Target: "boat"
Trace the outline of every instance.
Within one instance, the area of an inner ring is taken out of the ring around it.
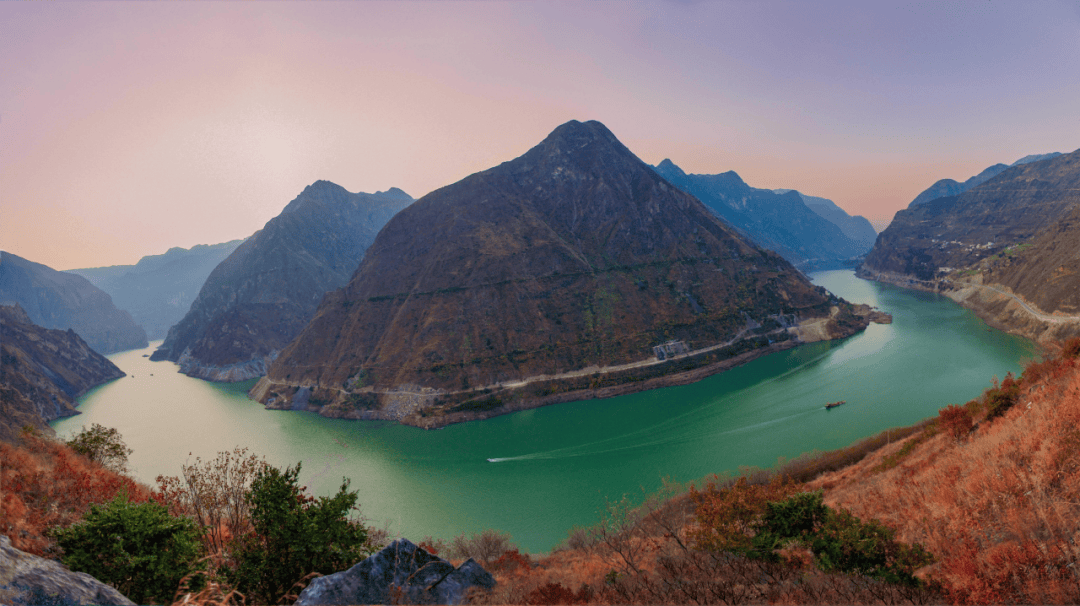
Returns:
[[[843,404],[847,402],[842,400],[836,402],[828,403],[824,406],[826,410],[830,410]]]

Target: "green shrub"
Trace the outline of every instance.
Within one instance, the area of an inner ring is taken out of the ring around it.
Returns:
[[[111,585],[135,602],[140,604],[171,602],[182,578],[196,569],[200,543],[195,523],[191,519],[171,517],[165,507],[154,502],[130,503],[126,494],[121,493],[105,505],[93,505],[81,521],[67,528],[54,529],[52,533],[63,553],[62,562],[73,570],[87,573]]]
[[[125,473],[128,457],[133,452],[123,441],[118,430],[114,428],[107,428],[94,422],[89,430],[84,426],[81,431],[65,443],[76,452],[101,465],[106,468],[119,473]]]
[[[775,551],[793,542],[811,549],[822,571],[861,574],[888,582],[914,586],[920,583],[913,573],[916,569],[933,561],[933,557],[919,545],[908,545],[894,540],[894,531],[875,520],[864,522],[846,510],[836,510],[824,505],[822,491],[796,494],[783,501],[769,503],[757,526],[753,542],[755,555],[768,559],[779,559]]]
[[[349,480],[344,479],[339,492],[333,497],[311,497],[296,483],[301,467],[299,463],[294,468],[290,467],[283,471],[269,465],[258,471],[246,496],[254,529],[253,533],[242,538],[235,547],[239,567],[231,573],[234,587],[245,595],[249,603],[276,604],[287,598],[296,583],[312,573],[330,574],[349,568],[368,554],[367,530],[359,521],[349,518],[350,511],[356,510],[357,493],[348,491]]]

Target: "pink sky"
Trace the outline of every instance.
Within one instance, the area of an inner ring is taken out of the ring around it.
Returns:
[[[798,2],[557,2],[0,3],[0,248],[59,269],[131,263],[171,247],[220,242],[251,235],[313,181],[326,178],[356,192],[399,187],[416,197],[523,153],[566,120],[600,120],[646,163],[669,158],[690,173],[737,171],[752,187],[791,188],[826,198],[881,225],[939,178],[965,179],[992,164],[1050,151],[1070,152],[1080,147],[1080,10],[1075,2],[960,3]]]

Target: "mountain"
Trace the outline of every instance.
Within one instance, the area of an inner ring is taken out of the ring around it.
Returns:
[[[0,304],[19,304],[34,323],[46,328],[73,329],[98,353],[108,354],[123,350],[146,347],[148,343],[145,331],[135,323],[130,314],[115,307],[109,295],[102,291],[80,276],[64,273],[6,252],[0,252]]]
[[[318,181],[307,187],[278,215],[238,247],[211,272],[184,318],[168,330],[167,337],[151,359],[178,361],[181,372],[199,378],[218,381],[238,381],[263,375],[268,362],[299,333],[315,312],[324,293],[347,283],[378,231],[396,213],[414,200],[398,188],[373,194],[351,193],[329,181]]]
[[[670,160],[666,159],[654,168],[658,174],[680,189],[698,198],[717,215],[744,233],[758,245],[775,251],[793,264],[805,268],[835,267],[849,262],[865,253],[869,249],[847,237],[840,228],[807,207],[799,193],[793,191],[783,194],[748,186],[734,171],[713,175],[687,174]]]
[[[889,227],[883,232],[857,272],[860,277],[941,292],[977,312],[984,319],[1000,327],[1035,339],[1058,338],[1080,333],[1080,325],[1075,320],[1048,317],[1054,312],[1075,315],[1078,302],[1073,294],[1080,286],[1073,272],[1080,268],[1072,258],[1080,231],[1078,208],[1080,204],[1080,150],[1073,153],[1013,166],[987,182],[957,196],[941,198],[898,212]]]
[[[0,305],[0,441],[12,441],[24,426],[32,426],[45,433],[52,434],[48,421],[77,414],[75,399],[94,386],[126,375],[110,361],[90,348],[73,330],[46,329],[34,324],[28,314],[18,305]]]
[[[921,193],[909,204],[908,209],[941,197],[956,196],[993,178],[1011,167],[1054,158],[1062,155],[1059,151],[1045,154],[1028,155],[1010,165],[999,163],[985,169],[977,175],[961,183],[951,179],[943,179],[936,182],[929,188]]]
[[[860,215],[852,216],[829,199],[803,194],[795,190],[781,189],[774,189],[773,192],[782,195],[794,190],[799,194],[806,206],[823,218],[840,228],[843,234],[860,246],[864,248],[863,253],[868,252],[872,247],[878,234],[869,220]]]
[[[223,244],[197,245],[189,249],[174,247],[163,254],[146,256],[139,260],[138,264],[68,270],[68,273],[80,275],[111,296],[116,306],[129,312],[135,321],[145,329],[150,340],[165,338],[169,328],[180,321],[187,312],[212,270],[244,241],[234,240]]]
[[[599,397],[697,379],[754,356],[792,346],[797,342],[850,334],[866,326],[868,309],[856,310],[811,283],[779,255],[750,244],[693,197],[672,186],[631,153],[601,123],[566,123],[522,156],[432,192],[395,216],[381,231],[348,285],[325,296],[314,319],[274,362],[250,394],[272,408],[313,410],[330,417],[392,419],[426,428],[557,402]]]

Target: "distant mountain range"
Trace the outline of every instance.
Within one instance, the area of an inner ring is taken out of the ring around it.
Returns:
[[[146,256],[139,260],[138,264],[68,270],[68,273],[80,275],[111,296],[115,305],[131,314],[134,320],[146,330],[148,339],[153,340],[164,338],[169,328],[181,320],[189,309],[212,270],[244,241],[234,240],[222,244],[198,245],[188,249],[173,247],[163,254]]]
[[[0,305],[0,441],[13,441],[23,427],[30,426],[46,434],[54,434],[47,421],[77,414],[75,399],[92,387],[126,375],[106,358],[93,350],[72,330],[47,329],[34,324],[28,314],[18,305]]]
[[[318,181],[308,187],[260,230],[246,240],[212,270],[186,315],[169,330],[161,347],[154,352],[152,359],[177,361],[185,374],[214,381],[237,381],[264,375],[267,366],[310,320],[325,292],[346,284],[378,231],[396,213],[414,200],[398,188],[374,194],[352,193],[329,181]]]
[[[1080,319],[1054,318],[1048,314],[1079,314],[1080,264],[1075,257],[1080,234],[1080,150],[1069,154],[1052,154],[1041,160],[1021,162],[961,194],[939,198],[899,211],[858,270],[858,276],[944,293],[979,312],[980,316],[999,326],[1035,339],[1064,337],[1080,333]]]
[[[697,199],[673,186],[641,161],[598,122],[568,122],[522,156],[432,192],[399,213],[381,230],[348,285],[325,296],[314,318],[272,364],[251,394],[270,407],[317,411],[326,416],[393,419],[428,428],[549,403],[654,387],[675,374],[685,383],[754,356],[808,340],[847,335],[866,326],[869,309],[859,310],[815,286],[779,255],[749,243]],[[770,198],[785,198],[842,239],[839,228],[806,209],[798,195],[781,196],[768,192]]]
[[[1063,155],[1059,152],[1051,152],[1053,153],[1029,155],[1024,157],[1010,165],[999,163],[985,169],[978,174],[961,183],[951,179],[943,179],[936,182],[926,190],[922,192],[909,204],[908,209],[941,197],[956,196],[986,182],[1011,167],[1054,158]]]
[[[71,328],[98,353],[108,354],[123,350],[146,347],[148,343],[145,331],[137,325],[128,312],[117,309],[109,295],[93,285],[83,277],[58,271],[7,252],[0,252],[0,305],[18,304],[35,324],[48,328],[65,330]]]
[[[761,246],[777,252],[790,262],[805,269],[843,266],[853,266],[855,261],[869,250],[875,237],[872,226],[863,217],[853,218],[824,198],[812,199],[821,212],[812,208],[804,201],[808,198],[793,190],[785,190],[781,193],[749,186],[733,171],[712,175],[687,174],[670,160],[666,159],[655,167],[656,172],[677,187],[699,199],[716,214]]]
[[[797,190],[783,189],[773,189],[773,193],[784,194],[794,191],[799,194],[808,208],[840,228],[844,235],[853,241],[863,250],[861,254],[868,252],[872,247],[877,237],[877,233],[870,221],[861,215],[851,216],[831,200],[825,198],[803,194]]]

